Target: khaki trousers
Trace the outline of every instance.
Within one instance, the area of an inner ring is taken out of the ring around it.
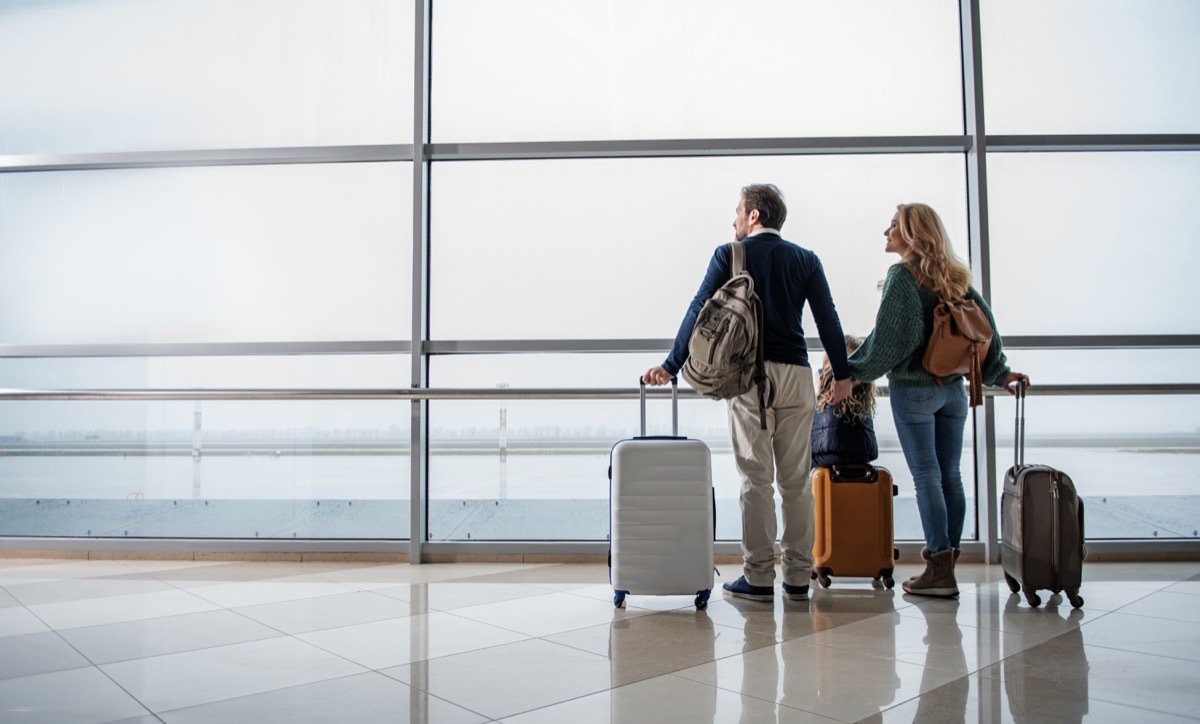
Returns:
[[[729,419],[734,456],[741,483],[740,497],[744,575],[752,586],[772,586],[775,578],[775,548],[777,525],[774,490],[777,484],[782,504],[782,566],[784,582],[793,585],[808,585],[812,566],[813,526],[814,511],[810,476],[811,454],[811,430],[815,399],[812,370],[805,366],[766,362],[766,372],[774,391],[774,400],[766,409],[767,430],[760,429],[757,387],[728,401]]]

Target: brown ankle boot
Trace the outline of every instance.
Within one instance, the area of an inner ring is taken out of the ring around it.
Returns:
[[[926,563],[926,569],[919,574],[912,576],[908,579],[908,583],[912,583],[924,576],[928,569],[928,563]],[[921,559],[924,561],[928,561],[928,549],[923,546],[920,552]]]
[[[914,580],[905,581],[902,585],[903,589],[909,594],[940,597],[948,597],[957,596],[959,592],[953,570],[954,562],[954,552],[951,548],[931,554],[926,550],[922,550],[922,557],[926,563],[926,570]]]

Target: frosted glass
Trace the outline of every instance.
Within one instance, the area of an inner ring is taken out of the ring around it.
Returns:
[[[616,139],[839,136],[963,133],[958,3],[944,1],[827,3],[762,0],[732,3],[721,0],[615,0],[599,3],[566,3],[553,0],[455,0],[433,4],[432,131],[434,142]]]
[[[898,257],[884,253],[885,230],[899,202],[924,201],[940,212],[961,256],[967,257],[965,173],[960,154],[473,162],[434,165],[431,182],[430,323],[432,339],[673,338],[686,308],[698,288],[715,247],[733,239],[732,221],[742,185],[766,180],[780,186],[790,207],[782,236],[814,251],[821,257],[846,331],[866,335],[872,328],[879,302],[878,283]],[[817,335],[811,320],[805,326],[806,336]]]
[[[413,7],[409,0],[45,0],[0,3],[0,82],[6,110],[0,114],[0,154],[31,154],[207,148],[412,143]]]
[[[1193,211],[1200,196],[1200,157],[1193,153],[1134,153],[996,154],[989,159],[989,190],[993,303],[1002,333],[1029,335],[1195,334],[1200,328],[1200,290],[1194,273],[1200,263],[1200,249],[1195,242]]]
[[[404,163],[381,163],[154,169],[0,175],[0,322],[0,344],[149,343],[408,339],[411,325],[411,165]]]
[[[1197,133],[1200,129],[1200,83],[1196,83],[1200,60],[1200,3],[1189,0],[986,0],[981,3],[982,54],[984,63],[984,92],[988,133],[1009,134]]]

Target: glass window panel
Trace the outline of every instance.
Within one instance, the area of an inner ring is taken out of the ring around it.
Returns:
[[[378,163],[184,168],[40,173],[0,175],[0,319],[0,342],[23,344],[136,343],[407,339],[411,329],[411,164]]]
[[[408,387],[411,375],[411,357],[406,354],[380,355],[299,355],[251,356],[65,358],[0,358],[0,388],[41,389],[119,389],[256,388],[289,389],[334,388],[343,389]]]
[[[1050,465],[1069,474],[1085,504],[1085,531],[1087,539],[1159,539],[1197,538],[1200,527],[1200,468],[1195,464],[1200,450],[1200,408],[1194,395],[1032,397],[1026,401],[1026,463]],[[1007,397],[999,399],[996,406],[998,477],[1000,481],[1013,460],[1012,439],[1016,405]]]
[[[1200,350],[1181,348],[1115,350],[1079,349],[1049,350],[1005,349],[1010,367],[1030,375],[1033,386],[1046,385],[1128,384],[1200,384]],[[1079,421],[1069,421],[1067,425],[1076,425]]]
[[[408,536],[410,476],[409,425],[411,404],[403,401],[317,401],[44,402],[0,403],[0,528],[10,536],[91,537],[280,538],[292,539],[403,538]]]
[[[986,0],[980,4],[987,130],[994,134],[1196,133],[1200,128],[1200,85],[1196,81],[1196,70],[1200,65],[1200,46],[1194,41],[1200,32],[1200,5],[1191,0],[1104,0]]]
[[[430,404],[429,529],[432,540],[533,539],[603,540],[608,536],[609,454],[615,442],[639,434],[640,408],[638,400],[515,400],[435,401]],[[514,388],[593,387],[634,390],[636,376],[659,360],[659,354],[512,354],[433,357],[429,374],[433,387],[509,387]],[[718,540],[740,540],[739,483],[729,438],[725,403],[685,396],[679,403],[679,434],[706,442],[712,452]],[[922,539],[912,483],[899,447],[886,398],[881,398],[876,423],[881,452],[879,464],[890,469],[901,492],[896,503],[896,537],[902,540]],[[647,434],[671,433],[670,400],[652,395],[647,404]],[[964,445],[963,463],[968,497],[973,499],[971,442]],[[969,506],[965,537],[974,538],[974,504]]]
[[[640,406],[638,400],[563,400],[534,400],[435,401],[430,403],[429,533],[432,540],[606,540],[609,522],[609,451],[617,441],[640,434]],[[429,368],[432,387],[606,387],[635,390],[637,376],[661,359],[661,354],[516,354],[433,357]],[[717,501],[718,538],[740,539],[740,516],[737,512],[737,480],[727,432],[725,403],[692,398],[679,402],[679,434],[705,441],[713,451],[713,472]],[[671,434],[671,401],[652,396],[647,405],[647,434]]]
[[[0,154],[39,154],[203,148],[412,143],[413,7],[410,1],[344,0],[101,0],[97,1],[49,0],[0,3],[0,85],[5,95],[5,112],[0,115]]]
[[[1196,284],[1194,271],[1200,264],[1200,247],[1195,242],[1191,213],[1200,194],[1200,155],[1188,153],[1145,153],[995,154],[989,158],[989,212],[992,270],[992,298],[1001,332],[1007,334],[1194,334],[1200,327],[1200,287]]]
[[[435,164],[431,176],[430,328],[433,339],[673,338],[684,312],[699,285],[715,246],[733,240],[732,221],[742,185],[765,180],[779,185],[790,205],[783,236],[815,251],[822,259],[846,331],[864,335],[872,329],[879,300],[877,285],[897,258],[884,253],[884,232],[898,203],[921,200],[939,210],[960,254],[966,257],[965,173],[960,154],[467,162]],[[811,337],[817,332],[810,319],[804,331]]]
[[[551,0],[521,0],[499,3],[480,0],[435,3],[433,20],[432,133],[434,142],[678,138],[785,137],[963,133],[958,5],[930,0],[915,2],[800,3],[780,0],[729,3],[718,0],[618,0],[602,3],[564,3]]]

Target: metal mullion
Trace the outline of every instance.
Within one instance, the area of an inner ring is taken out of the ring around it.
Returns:
[[[965,132],[973,141],[965,156],[970,260],[975,286],[986,301],[990,299],[990,255],[986,166],[987,144],[984,119],[983,70],[981,55],[980,16],[978,0],[960,0],[961,51]],[[981,407],[976,408],[972,416],[974,435],[974,478],[976,490],[976,527],[978,537],[983,546],[985,560],[990,563],[999,562],[998,519],[995,503],[997,486],[996,459],[995,404],[990,396]]]
[[[290,164],[348,163],[407,161],[413,158],[413,146],[406,144],[364,145],[161,151],[39,155],[18,155],[0,156],[0,173],[156,168]]]
[[[591,387],[577,388],[556,387],[536,388],[433,388],[426,386],[418,388],[261,388],[43,389],[0,388],[0,402],[19,400],[67,401],[266,400],[474,400],[495,399],[600,400],[636,399],[642,396],[668,398],[675,394],[682,398],[705,399],[689,387],[675,392],[664,389],[640,390],[636,388]],[[1028,391],[1031,396],[1044,396],[1185,395],[1200,394],[1200,383],[1153,383],[1149,384],[1039,384]],[[985,398],[1007,396],[1006,389],[989,387],[982,390]],[[879,397],[888,397],[888,387],[878,389]]]
[[[435,161],[509,160],[584,158],[628,158],[781,155],[936,153],[961,153],[969,147],[970,139],[965,136],[911,136],[899,137],[835,137],[635,140],[542,142],[436,143],[431,145],[430,158]]]
[[[1076,349],[1175,349],[1200,347],[1200,335],[1190,334],[1178,335],[1013,335],[1004,337],[1004,345],[1006,349],[1014,348],[1063,350]]]
[[[429,86],[430,80],[431,0],[415,0],[413,121],[412,262],[410,386],[416,391],[428,388],[427,359],[422,346],[428,338],[428,260],[429,238]],[[414,565],[422,563],[422,547],[427,537],[428,441],[428,399],[413,398],[410,405],[410,509],[409,562]]]
[[[1072,135],[1062,134],[1058,135],[996,135],[987,137],[988,150],[994,152],[1113,152],[1200,151],[1200,134],[1112,134]]]

